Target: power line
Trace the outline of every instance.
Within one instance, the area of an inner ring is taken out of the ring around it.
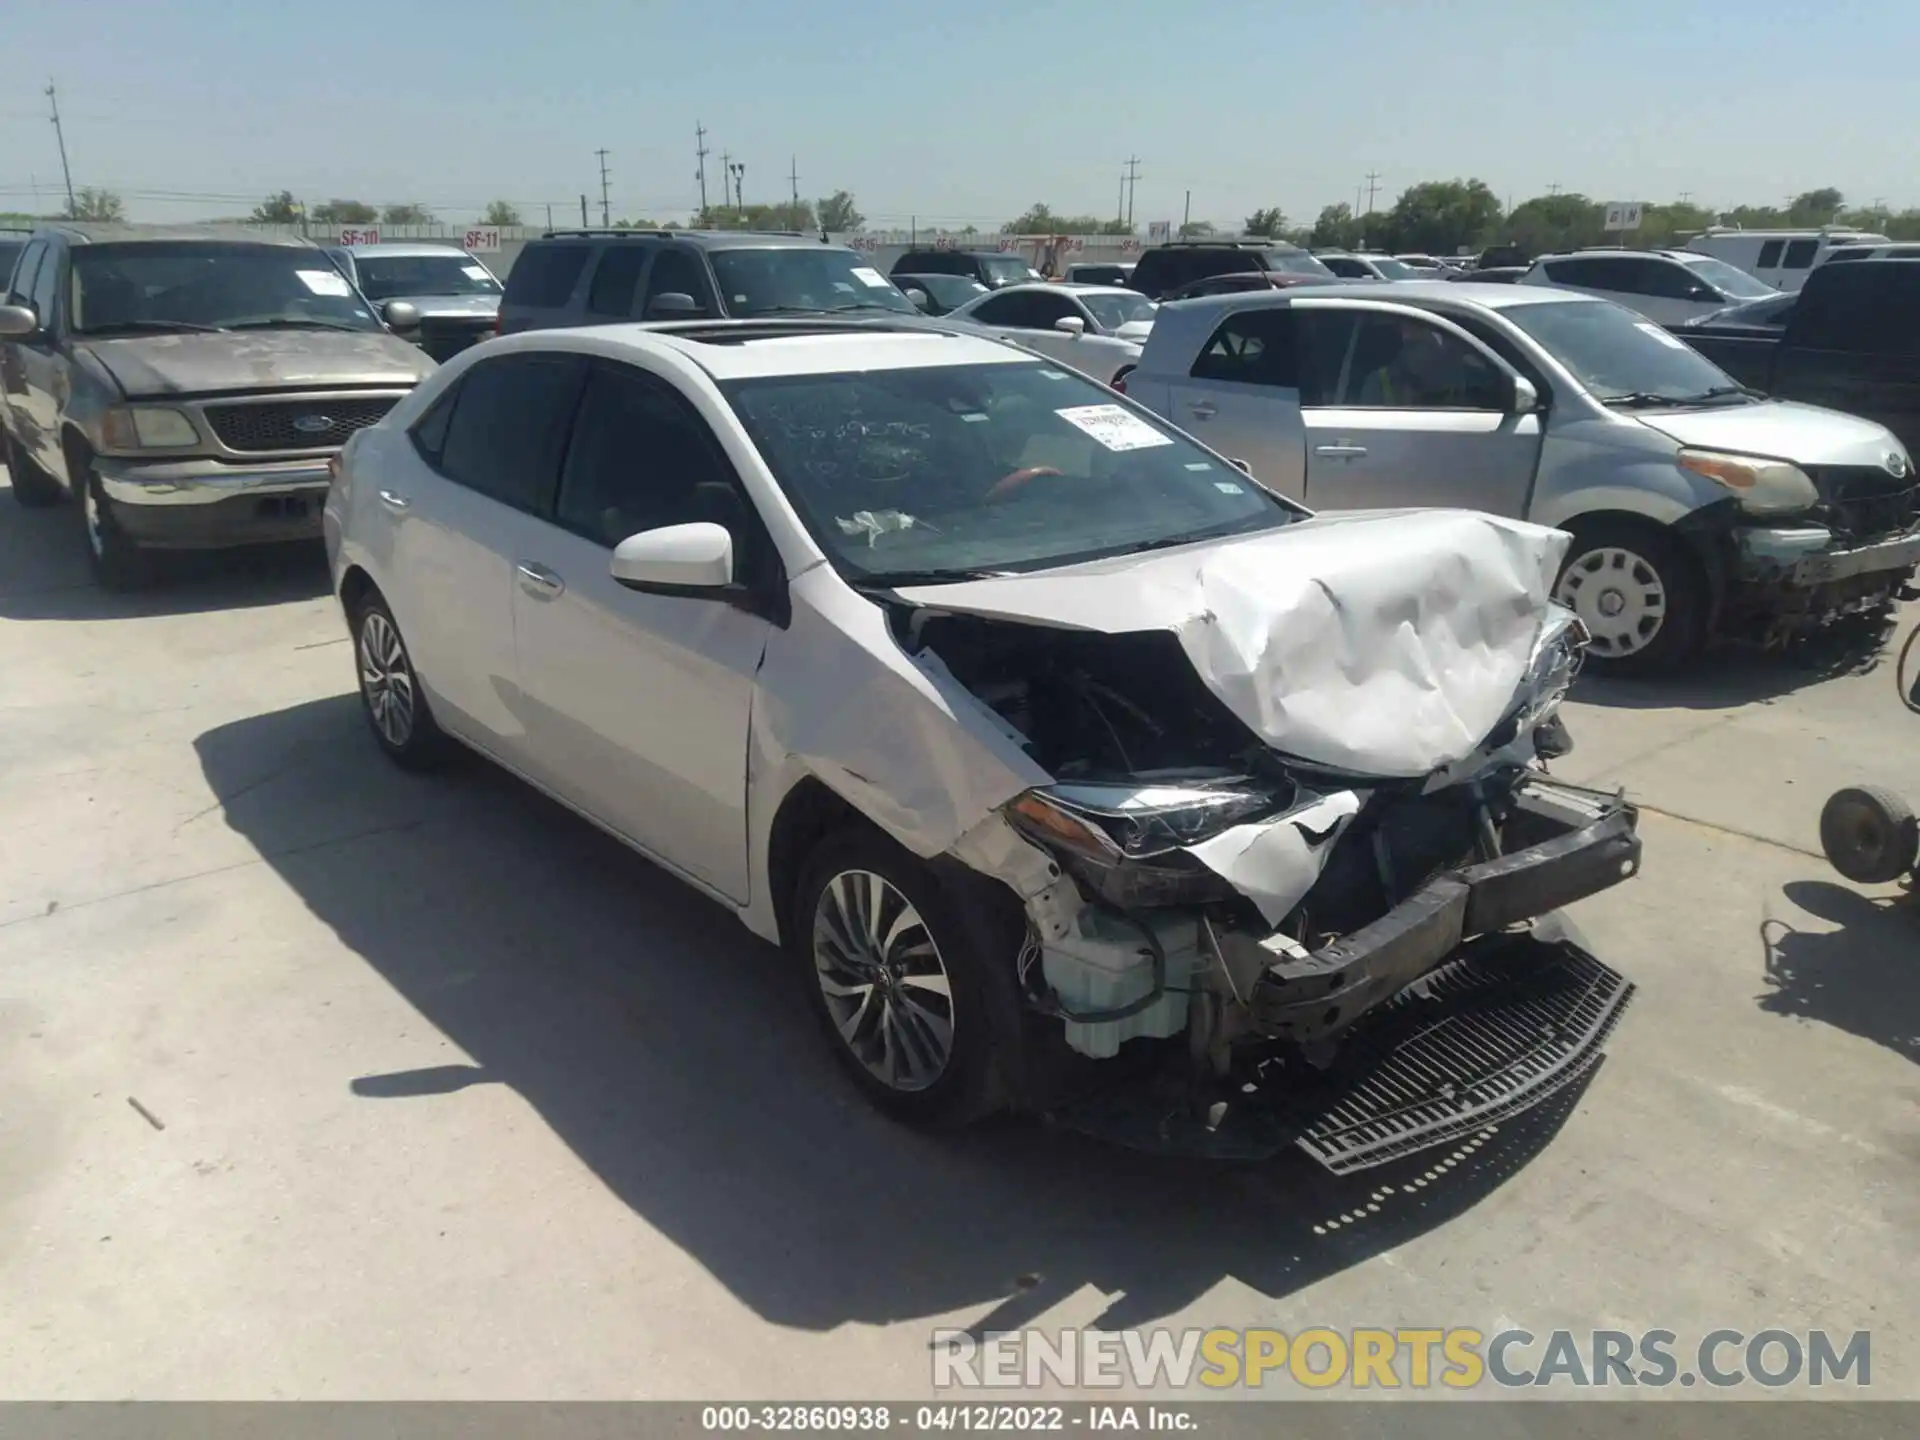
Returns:
[[[55,129],[65,182],[69,215],[77,214],[77,210],[68,159],[64,141],[64,134],[58,109],[56,91],[54,83],[51,78],[45,92],[50,103],[52,125]]]
[[[610,228],[609,175],[606,160],[610,152],[604,148],[594,151],[599,160],[602,195],[602,214],[603,228]]]

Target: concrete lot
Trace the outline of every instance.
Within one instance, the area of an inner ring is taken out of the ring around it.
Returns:
[[[1644,875],[1579,911],[1598,949],[1641,986],[1598,1077],[1545,1123],[1511,1128],[1429,1186],[1401,1189],[1419,1170],[1334,1182],[1302,1160],[1231,1169],[1154,1161],[1021,1125],[940,1141],[896,1129],[866,1111],[832,1068],[777,957],[723,914],[543,799],[476,763],[424,781],[395,773],[362,732],[345,636],[313,552],[230,560],[138,600],[103,596],[86,581],[73,512],[24,512],[0,502],[0,1394],[76,1398],[909,1397],[928,1390],[927,1332],[937,1324],[1522,1325],[1530,1329],[1872,1329],[1875,1397],[1920,1397],[1920,1303],[1910,1282],[1920,1229],[1920,937],[1912,912],[1838,882],[1818,856],[1816,813],[1833,787],[1871,777],[1920,796],[1920,724],[1900,710],[1887,673],[1831,676],[1777,662],[1718,660],[1670,687],[1590,686],[1575,709],[1571,778],[1623,780],[1646,806]]]

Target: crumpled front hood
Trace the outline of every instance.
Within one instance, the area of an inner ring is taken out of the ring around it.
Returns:
[[[1568,537],[1561,532],[1472,511],[1364,511],[1315,518],[1263,534],[1003,578],[901,589],[901,599],[935,610],[1112,634],[1172,630],[1202,681],[1241,721],[1280,752],[1321,765],[1379,777],[1418,777],[1467,758],[1510,711],[1535,653]]]
[[[301,329],[135,336],[87,341],[87,348],[130,399],[258,389],[337,385],[411,387],[435,368],[435,363],[416,347],[384,331],[355,332],[320,329]]]
[[[1699,410],[1636,413],[1635,419],[1685,445],[1783,459],[1801,465],[1882,465],[1889,451],[1901,448],[1895,437],[1880,423],[1820,407],[1790,401],[1766,401],[1754,404]]]

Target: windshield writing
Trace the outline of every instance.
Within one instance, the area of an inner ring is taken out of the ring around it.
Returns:
[[[822,547],[851,579],[1031,569],[1187,539],[1264,530],[1298,516],[1238,471],[1080,376],[1042,364],[988,364],[732,381],[723,387],[763,456]]]
[[[1116,291],[1112,294],[1081,293],[1078,297],[1104,329],[1113,330],[1126,323],[1153,321],[1157,308],[1153,302],[1136,293]]]

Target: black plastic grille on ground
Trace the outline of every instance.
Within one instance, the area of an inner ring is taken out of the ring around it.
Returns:
[[[230,450],[249,453],[314,450],[341,446],[355,432],[376,423],[399,401],[396,397],[343,397],[209,404],[204,412],[218,439]]]
[[[1520,969],[1501,963],[1500,956],[1462,958],[1420,980],[1345,1038],[1338,1068],[1353,1087],[1329,1109],[1303,1127],[1298,1145],[1336,1174],[1372,1167],[1478,1130],[1528,1108],[1587,1073],[1599,1060],[1602,1046],[1635,988],[1625,978],[1573,946],[1559,946],[1550,960]]]

